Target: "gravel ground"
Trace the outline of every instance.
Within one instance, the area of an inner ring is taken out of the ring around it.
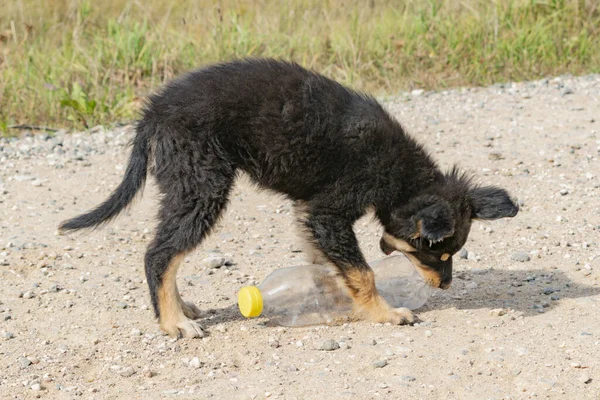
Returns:
[[[457,162],[484,182],[502,185],[518,197],[522,210],[516,218],[474,225],[465,249],[455,257],[456,274],[452,289],[437,293],[418,313],[423,322],[413,326],[393,326],[361,322],[332,327],[282,328],[268,326],[263,319],[243,320],[234,306],[238,287],[259,282],[273,269],[304,263],[291,226],[290,202],[259,192],[241,179],[234,193],[230,207],[218,230],[182,266],[178,280],[184,298],[195,302],[205,313],[202,323],[211,334],[204,338],[174,340],[160,333],[151,313],[142,264],[144,249],[154,231],[155,190],[150,183],[131,211],[106,227],[87,234],[56,235],[58,222],[99,204],[121,180],[132,128],[123,127],[107,132],[100,128],[77,134],[35,135],[0,142],[0,398],[156,399],[160,398],[273,399],[393,398],[494,399],[556,398],[600,399],[600,76],[592,75],[433,93],[414,91],[389,100],[385,104],[446,168]],[[381,228],[366,217],[355,226],[368,260],[381,257],[377,247]],[[211,255],[223,257],[232,264],[210,269],[204,260]]]

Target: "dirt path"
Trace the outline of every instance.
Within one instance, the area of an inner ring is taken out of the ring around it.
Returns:
[[[407,93],[385,104],[446,168],[454,162],[479,175],[481,182],[503,185],[519,198],[523,209],[516,219],[474,224],[463,260],[457,256],[453,288],[437,294],[418,314],[424,322],[414,327],[355,323],[336,327],[288,328],[266,327],[263,320],[242,320],[234,306],[237,288],[263,279],[272,269],[304,263],[291,226],[290,204],[285,200],[258,193],[247,184],[239,184],[228,212],[217,231],[185,263],[178,277],[183,296],[207,312],[203,322],[211,335],[199,340],[172,340],[160,333],[151,314],[142,265],[143,251],[152,234],[155,205],[151,183],[132,210],[107,227],[88,234],[55,235],[58,222],[98,204],[120,182],[127,156],[128,129],[51,137],[35,136],[0,143],[0,398],[157,399],[161,398],[272,399],[394,398],[435,399],[512,399],[539,398],[600,399],[600,75],[439,93]],[[378,258],[379,227],[366,218],[355,226],[368,259]],[[235,265],[208,270],[201,260],[216,252]],[[339,342],[340,349],[328,352],[317,349],[329,338]]]

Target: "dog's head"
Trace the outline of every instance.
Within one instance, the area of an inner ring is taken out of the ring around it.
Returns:
[[[462,248],[466,241],[471,227],[472,219],[489,220],[515,216],[519,209],[505,190],[493,186],[483,187],[472,185],[469,179],[455,171],[446,176],[444,184],[420,194],[411,199],[406,205],[392,211],[389,220],[385,225],[385,230],[380,242],[381,250],[388,255],[395,250],[403,252],[412,262],[429,285],[445,289],[449,287],[452,280],[452,256]]]

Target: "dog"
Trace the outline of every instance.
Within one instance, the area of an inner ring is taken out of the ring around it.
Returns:
[[[494,186],[478,186],[456,168],[444,173],[427,153],[373,97],[357,92],[294,63],[268,59],[247,59],[212,65],[189,73],[169,83],[158,93],[150,96],[137,123],[128,165],[123,180],[106,201],[87,213],[62,222],[59,228],[64,232],[99,226],[111,220],[127,207],[144,185],[148,173],[154,176],[161,195],[156,233],[145,254],[145,273],[154,311],[162,330],[171,336],[201,337],[204,333],[196,320],[201,312],[194,304],[183,301],[176,286],[177,270],[185,256],[196,248],[209,233],[225,210],[236,176],[243,171],[260,187],[283,195],[292,201],[296,221],[307,248],[310,262],[335,264],[353,300],[355,316],[364,320],[396,324],[414,323],[414,315],[406,308],[392,309],[378,293],[373,272],[363,257],[353,230],[353,223],[371,209],[384,228],[379,247],[386,255],[396,250],[405,254],[431,286],[447,289],[452,281],[452,257],[465,243],[473,220],[492,220],[517,215],[518,207],[505,190]]]

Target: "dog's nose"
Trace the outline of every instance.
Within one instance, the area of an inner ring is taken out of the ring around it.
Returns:
[[[439,287],[444,290],[448,289],[449,287],[450,289],[451,284],[451,280],[448,281],[442,282],[441,282]]]

